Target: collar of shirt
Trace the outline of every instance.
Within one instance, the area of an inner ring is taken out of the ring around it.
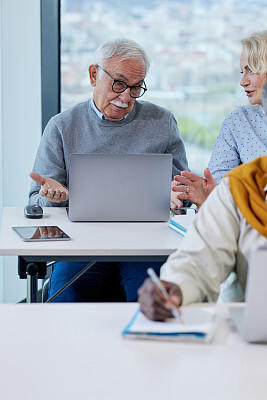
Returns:
[[[105,116],[98,110],[93,100],[93,97],[91,100],[91,107],[98,116],[100,119],[105,120],[106,120]],[[126,118],[129,114],[128,114],[121,119],[119,120],[122,120]]]

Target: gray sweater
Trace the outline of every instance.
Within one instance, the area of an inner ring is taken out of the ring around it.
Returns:
[[[79,104],[51,118],[44,131],[37,153],[33,170],[43,176],[49,177],[54,179],[67,187],[69,183],[69,165],[71,153],[158,153],[162,154],[169,153],[173,155],[173,176],[188,168],[184,145],[181,139],[176,121],[173,114],[163,108],[144,101],[136,101],[132,111],[125,119],[118,121],[101,120],[91,107],[90,100]],[[66,206],[67,202],[54,203],[47,200],[39,195],[40,185],[32,180],[29,196],[29,203],[44,206]]]

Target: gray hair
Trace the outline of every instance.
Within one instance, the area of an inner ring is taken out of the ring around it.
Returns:
[[[262,104],[267,118],[267,82],[266,82],[263,89],[262,100]]]
[[[128,39],[117,39],[113,40],[107,41],[100,45],[97,49],[95,53],[95,64],[98,65],[104,66],[107,60],[113,57],[119,56],[121,61],[126,60],[134,60],[143,61],[145,66],[146,73],[148,72],[150,65],[150,59],[146,53],[143,47],[136,42],[132,40]]]
[[[256,32],[247,38],[241,39],[241,43],[246,54],[248,59],[248,66],[252,72],[258,74],[262,76],[267,74],[267,30],[260,32]]]

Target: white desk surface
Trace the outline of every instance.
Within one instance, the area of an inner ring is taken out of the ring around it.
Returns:
[[[136,303],[113,303],[83,304],[6,304],[0,305],[0,380],[1,384],[0,391],[2,400],[62,399],[67,400],[170,400],[174,399],[191,400],[267,400],[266,362],[267,358],[267,345],[247,345],[236,332],[231,329],[230,321],[224,320],[213,342],[208,344],[168,342],[161,341],[129,340],[122,338],[121,331],[130,320],[137,307]],[[226,305],[220,305],[224,311]]]
[[[44,217],[41,219],[25,219],[23,212],[23,207],[3,207],[2,224],[0,236],[0,255],[33,255],[67,256],[71,255],[90,256],[107,256],[126,256],[130,255],[135,256],[143,256],[156,255],[167,256],[177,249],[182,239],[180,235],[168,227],[168,222],[150,223],[100,223],[94,222],[88,223],[72,222],[68,220],[66,209],[62,207],[50,207],[44,208]],[[37,242],[31,243],[27,242],[23,242],[11,228],[13,226],[24,226],[26,225],[57,225],[71,237],[71,241],[51,242]]]

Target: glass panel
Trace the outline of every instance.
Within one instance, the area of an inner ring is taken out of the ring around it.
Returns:
[[[263,0],[254,0],[252,3],[244,0],[193,0],[167,1],[139,0],[132,1],[110,0],[63,0],[61,4],[61,110],[66,109],[78,102],[88,99],[93,94],[88,77],[88,67],[93,61],[93,54],[98,45],[108,39],[121,37],[130,38],[142,44],[153,61],[146,80],[148,90],[141,99],[151,101],[172,111],[176,117],[180,131],[186,146],[190,169],[201,175],[207,164],[222,122],[228,113],[236,107],[248,103],[239,85],[240,76],[239,59],[241,46],[238,41],[255,31],[266,29],[267,9]]]

